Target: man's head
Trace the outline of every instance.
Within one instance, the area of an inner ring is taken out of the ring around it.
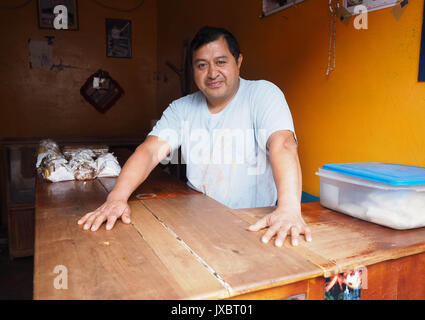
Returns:
[[[236,39],[230,32],[223,28],[205,26],[199,30],[195,36],[192,40],[190,46],[189,55],[190,53],[190,60],[193,64],[193,55],[195,51],[204,45],[217,40],[222,37],[225,39],[229,50],[236,61],[241,53],[240,50],[239,45]]]
[[[242,56],[237,42],[233,35],[225,29],[210,27],[203,27],[195,36],[190,45],[190,58],[192,62],[194,80],[199,89],[203,92],[210,104],[218,104],[227,103],[234,95],[237,91],[239,86],[239,72],[242,60]]]

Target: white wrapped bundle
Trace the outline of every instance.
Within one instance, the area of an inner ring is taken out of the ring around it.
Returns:
[[[94,162],[93,158],[95,155],[92,150],[88,149],[79,149],[79,150],[74,153],[73,153],[72,157],[69,162],[71,166],[74,166],[80,164],[78,163],[90,162]]]
[[[60,150],[57,144],[53,140],[49,139],[45,139],[45,140],[40,141],[39,148],[39,153],[46,152],[44,151],[50,150],[54,151],[56,153],[60,153]]]
[[[89,146],[91,145],[81,146],[73,146],[67,145],[69,146],[65,146],[62,148],[62,152],[65,157],[70,160],[75,154],[83,150],[91,150],[91,152],[95,155],[93,156],[98,156],[108,152],[109,148],[105,145],[95,145]]]
[[[97,152],[94,150],[86,148],[80,148],[68,150],[66,158],[61,152],[57,144],[49,138],[40,142],[36,166],[46,180],[54,182],[72,180],[90,180],[98,177],[113,177],[119,175],[121,168],[115,156],[111,153],[103,153],[108,147],[98,148]],[[93,159],[98,156],[96,161]]]
[[[69,162],[69,166],[70,166],[74,173],[74,178],[77,180],[90,180],[96,178],[96,164],[93,158],[95,156],[92,150],[88,149],[82,149],[75,153]]]
[[[39,145],[36,167],[37,168],[39,168],[44,160],[46,159],[51,160],[56,158],[60,158],[62,156],[59,148],[57,144],[53,141],[49,139],[45,139],[47,140],[42,140]]]
[[[111,153],[107,153],[98,157],[96,161],[97,175],[99,177],[110,177],[117,176],[120,174],[121,168],[115,156]]]
[[[67,164],[66,159],[62,158],[56,158],[45,163],[44,167],[41,172],[44,178],[50,181],[55,182],[61,181],[74,180],[74,175],[72,170]]]

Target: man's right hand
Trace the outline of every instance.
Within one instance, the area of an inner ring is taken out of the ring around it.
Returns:
[[[109,194],[105,203],[94,211],[88,213],[78,220],[78,225],[83,225],[83,229],[95,231],[106,221],[106,230],[111,230],[119,217],[126,224],[130,224],[130,208],[127,201],[132,193],[147,177],[150,173],[158,164],[162,160],[172,151],[167,142],[155,136],[148,136],[145,140],[134,152],[124,165],[113,189]]]
[[[128,205],[127,201],[121,200],[107,200],[104,204],[95,210],[84,215],[78,222],[79,225],[84,225],[82,229],[87,230],[96,231],[101,226],[104,221],[107,221],[106,230],[111,230],[113,227],[117,219],[121,217],[121,219],[124,223],[129,224],[131,211]]]

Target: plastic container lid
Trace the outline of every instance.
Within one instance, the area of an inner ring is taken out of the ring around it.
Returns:
[[[423,167],[386,163],[343,163],[339,164],[326,164],[321,168],[331,171],[365,179],[382,183],[393,185],[401,185],[406,186],[421,185],[425,185],[425,168]]]

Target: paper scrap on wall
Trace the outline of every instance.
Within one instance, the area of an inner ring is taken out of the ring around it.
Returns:
[[[29,44],[30,68],[34,68],[49,69],[53,66],[53,50],[52,45],[49,45],[47,41],[39,41],[29,39]]]

